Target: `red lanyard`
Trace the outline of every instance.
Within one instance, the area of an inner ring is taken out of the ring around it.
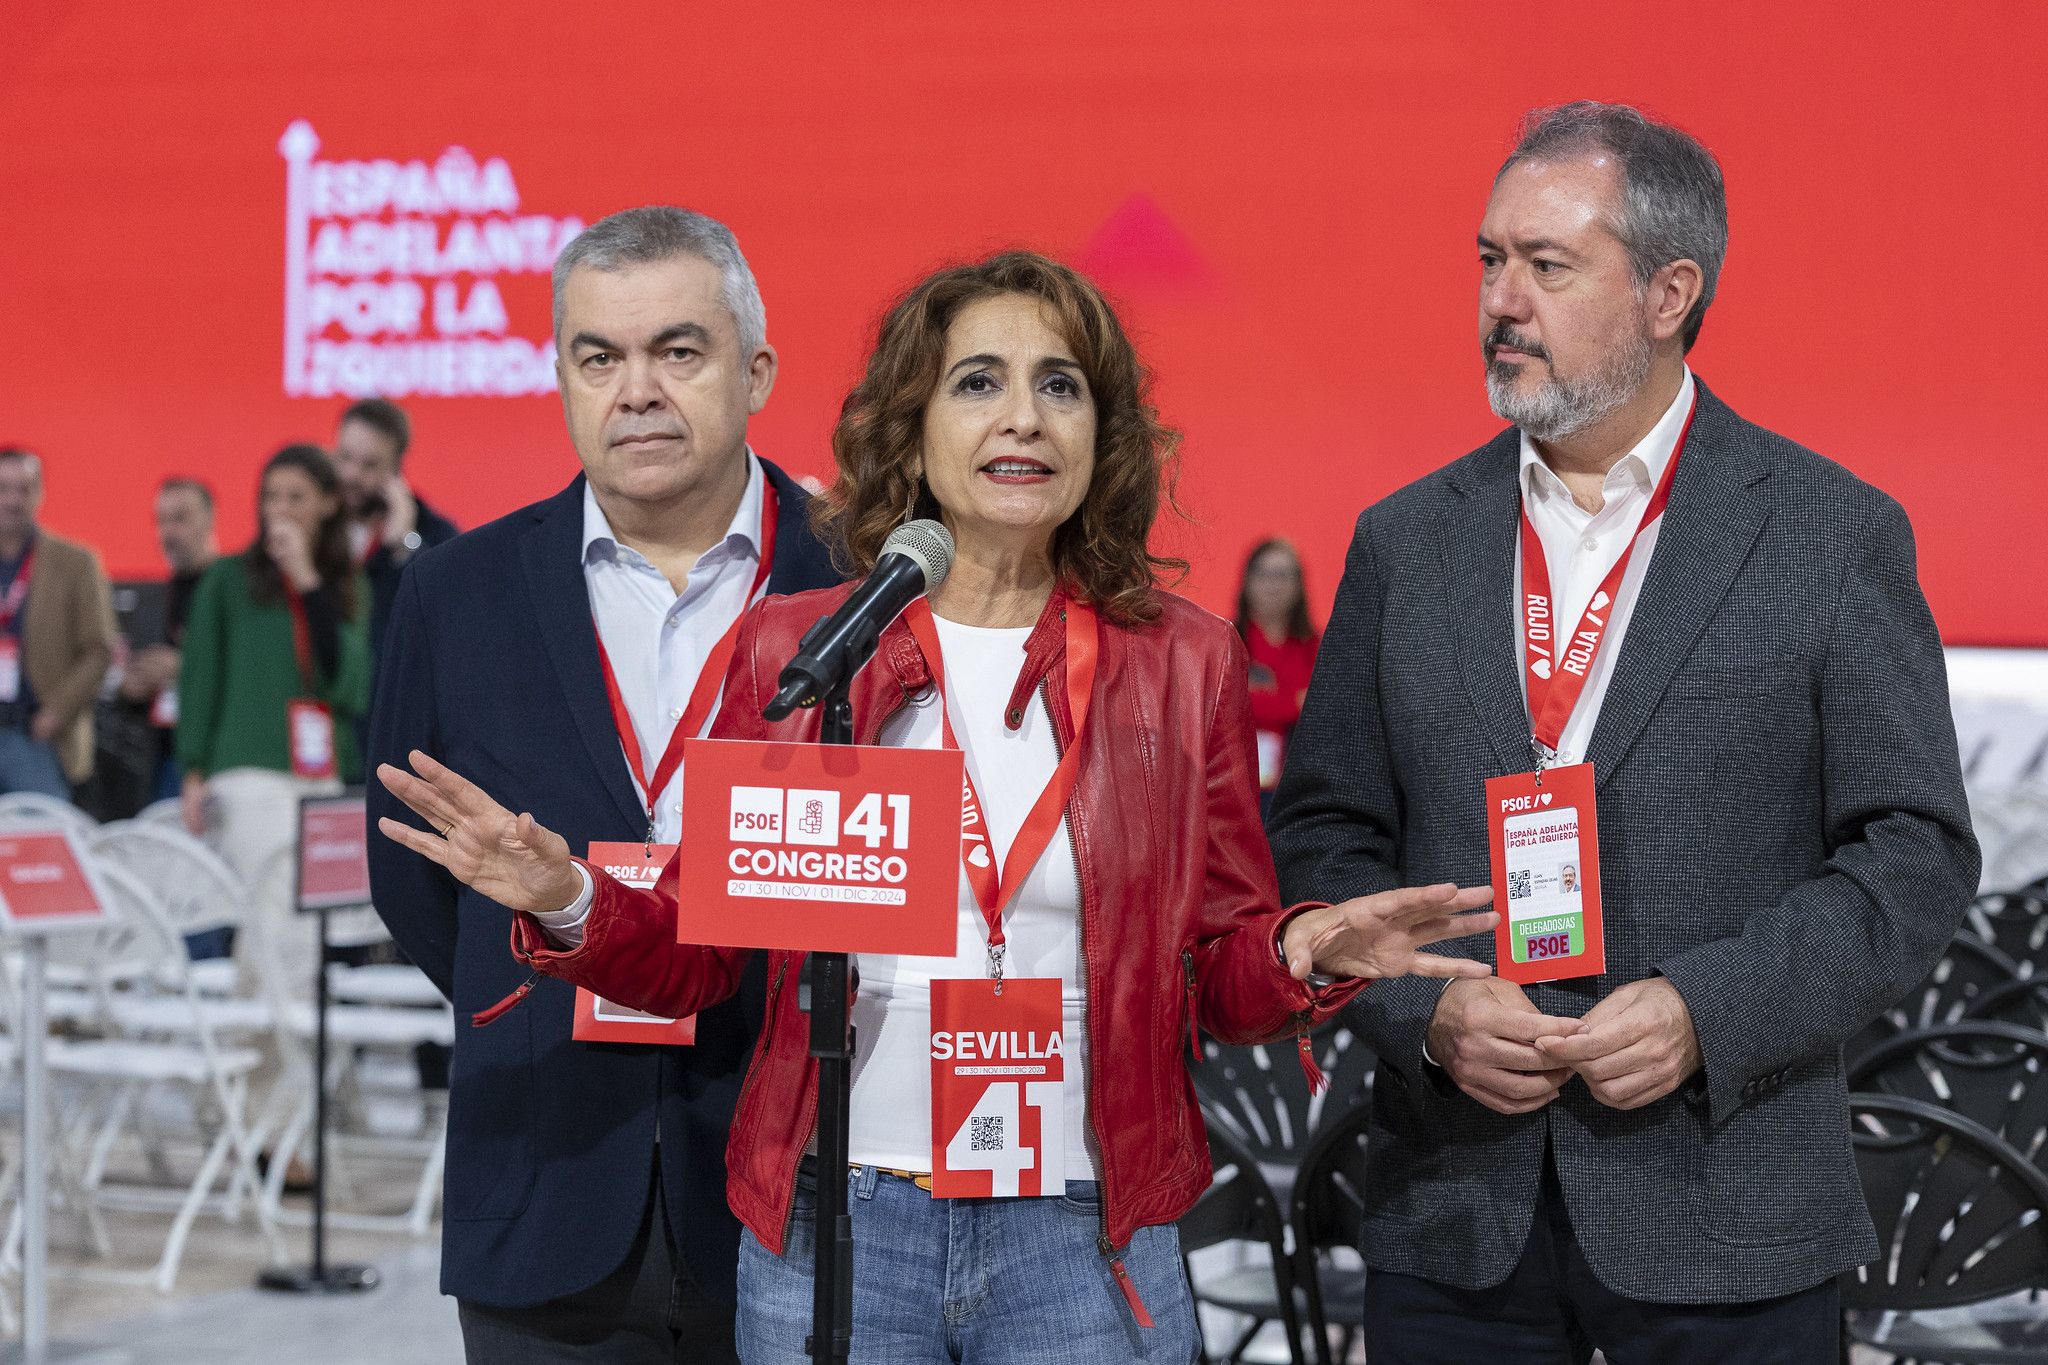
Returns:
[[[25,551],[15,576],[4,595],[0,595],[0,631],[11,630],[25,603],[32,575],[35,548],[32,543]]]
[[[1002,914],[1058,831],[1079,775],[1086,721],[1091,707],[1098,655],[1098,621],[1093,607],[1070,599],[1062,604],[1066,635],[1064,671],[1073,731],[1072,739],[1010,845],[998,876],[985,811],[970,775],[964,771],[962,865],[987,924],[991,973],[1000,988],[1005,941]],[[944,670],[942,654],[929,606],[922,598],[905,610],[905,620],[927,662],[939,692],[944,744],[950,748],[959,748],[944,701]]]
[[[304,689],[310,691],[314,689],[316,678],[308,617],[302,596],[289,579],[280,574],[292,623],[292,633],[294,650]]]
[[[646,772],[644,754],[600,632],[596,632],[599,660],[616,729],[633,779],[639,784],[647,805],[649,823],[646,843],[652,845],[656,803],[682,765],[685,740],[701,733],[715,706],[734,650],[740,621],[746,610],[763,592],[772,568],[779,506],[775,489],[763,478],[762,526],[758,542],[760,564],[741,609],[709,652],[695,682],[688,702],[651,776]]]
[[[1585,691],[1592,664],[1605,638],[1624,575],[1642,531],[1664,514],[1675,471],[1698,406],[1694,404],[1671,456],[1628,543],[1589,600],[1561,658],[1554,658],[1552,645],[1556,619],[1549,571],[1542,543],[1529,518],[1525,501],[1521,514],[1522,599],[1525,679],[1534,738],[1539,747],[1538,766],[1557,752],[1564,727]]]

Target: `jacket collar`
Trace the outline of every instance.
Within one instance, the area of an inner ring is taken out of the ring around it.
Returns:
[[[1063,663],[1065,651],[1065,611],[1069,594],[1058,588],[1050,596],[1024,645],[1024,661],[1005,709],[1005,723],[1010,730],[1021,728],[1031,696],[1055,666]],[[931,686],[934,680],[923,654],[901,614],[884,629],[877,646],[877,656],[883,659],[906,696]]]
[[[1697,380],[1696,414],[1649,565],[1587,752],[1603,785],[1638,738],[1671,680],[1726,594],[1761,530],[1768,508],[1753,488],[1769,476],[1754,429]],[[1530,722],[1520,683],[1512,582],[1519,521],[1519,432],[1512,427],[1445,470],[1455,498],[1439,518],[1438,530],[1461,680],[1503,773],[1525,771],[1531,765]]]
[[[636,833],[645,828],[646,812],[640,804],[614,727],[598,658],[596,630],[582,567],[584,477],[579,474],[563,492],[532,507],[532,521],[520,541],[520,555],[544,652],[553,667],[569,712],[604,788],[628,823],[623,827]]]

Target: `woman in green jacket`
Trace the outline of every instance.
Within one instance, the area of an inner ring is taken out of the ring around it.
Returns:
[[[361,778],[356,724],[367,708],[369,677],[368,590],[348,550],[346,518],[335,470],[324,452],[312,445],[290,445],[269,459],[260,478],[258,532],[246,552],[217,560],[197,584],[188,622],[178,686],[177,752],[184,775],[185,824],[197,834],[212,829],[223,854],[253,882],[294,834],[295,797]]]

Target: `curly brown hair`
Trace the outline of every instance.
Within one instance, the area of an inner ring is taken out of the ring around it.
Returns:
[[[1173,510],[1179,434],[1162,423],[1150,398],[1150,377],[1116,315],[1098,289],[1081,274],[1037,252],[1013,251],[936,272],[912,287],[887,311],[863,376],[846,398],[833,437],[838,481],[812,502],[812,525],[843,572],[858,576],[871,572],[886,537],[910,514],[935,515],[936,504],[918,476],[925,410],[939,380],[949,326],[965,305],[1011,293],[1042,300],[1085,377],[1096,408],[1097,429],[1094,474],[1080,507],[1054,534],[1051,555],[1061,585],[1121,625],[1150,621],[1160,612],[1152,593],[1163,576],[1185,573],[1186,561],[1151,553],[1148,537],[1163,503]]]

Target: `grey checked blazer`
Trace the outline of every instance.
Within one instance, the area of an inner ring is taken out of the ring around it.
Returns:
[[[1461,1094],[1419,1052],[1443,983],[1414,977],[1371,985],[1349,1013],[1382,1057],[1372,1131],[1365,1238],[1370,1265],[1475,1289],[1500,1282],[1517,1262],[1531,1224],[1547,1138],[1583,1252],[1605,1285],[1630,1298],[1671,1303],[1743,1302],[1808,1288],[1877,1254],[1848,1139],[1840,1045],[1924,977],[1955,930],[1978,877],[1939,640],[1916,576],[1911,530],[1901,506],[1830,461],[1743,420],[1700,385],[1691,436],[1587,754],[1596,771],[1608,972],[1601,977],[1527,987],[1541,1012],[1576,1018],[1617,986],[1662,972],[1687,1000],[1706,1063],[1681,1093],[1628,1114],[1600,1106],[1577,1079],[1537,1114],[1502,1117]],[[1519,500],[1517,432],[1511,430],[1363,513],[1269,823],[1285,898],[1335,900],[1402,885],[1489,880],[1483,781],[1528,768],[1530,727],[1519,684],[1512,597]],[[1491,936],[1454,950],[1493,958]]]

